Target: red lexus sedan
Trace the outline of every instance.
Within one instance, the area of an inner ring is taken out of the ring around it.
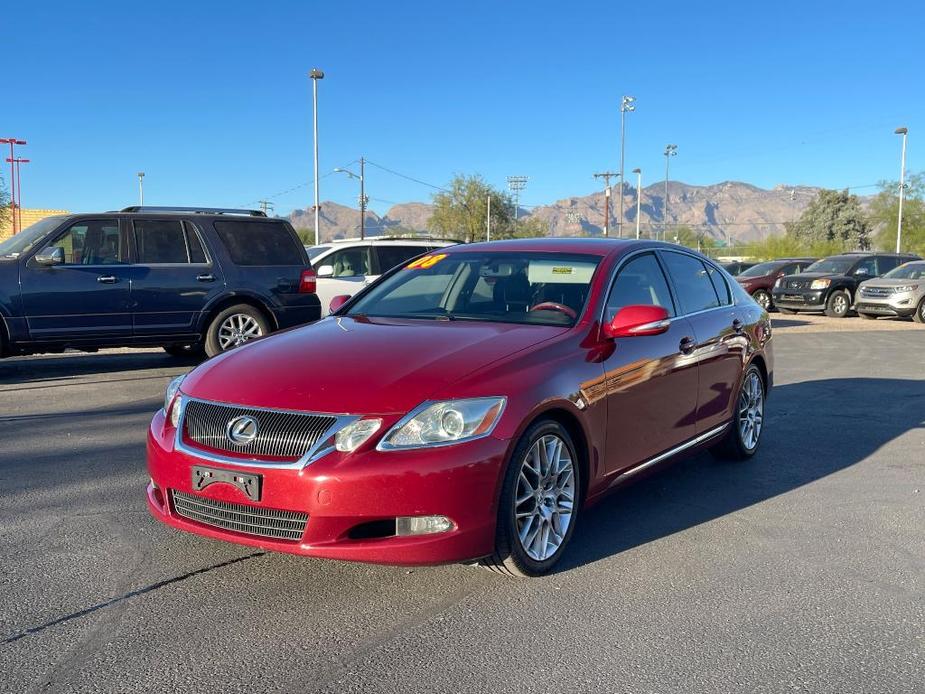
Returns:
[[[561,559],[583,509],[643,470],[703,448],[740,460],[755,454],[761,439],[765,399],[774,377],[769,316],[718,266],[694,252],[665,243],[594,239],[533,239],[455,246],[419,258],[388,273],[352,298],[337,297],[332,315],[312,325],[268,337],[222,354],[172,382],[149,430],[147,499],[152,515],[171,526],[206,536],[271,550],[319,557],[405,565],[473,561],[510,575],[536,576],[547,572]]]

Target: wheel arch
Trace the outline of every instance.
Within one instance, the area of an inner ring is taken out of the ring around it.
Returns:
[[[568,433],[576,449],[579,459],[580,471],[581,499],[585,501],[592,467],[591,449],[587,434],[579,418],[572,412],[558,404],[536,413],[526,424],[518,435],[517,440],[522,436],[524,431],[538,421],[545,419],[553,420],[562,426]]]
[[[236,293],[225,295],[215,300],[202,312],[197,332],[203,333],[219,313],[229,307],[238,304],[247,304],[259,310],[269,322],[273,331],[279,330],[279,326],[274,312],[270,310],[267,304],[262,298],[253,295]]]

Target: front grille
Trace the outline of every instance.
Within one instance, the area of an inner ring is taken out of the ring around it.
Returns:
[[[182,517],[210,526],[247,534],[276,539],[289,540],[301,540],[308,520],[308,514],[219,501],[171,489],[171,495],[175,512]]]
[[[868,287],[866,286],[861,288],[861,296],[873,298],[882,298],[890,296],[894,293],[894,288],[890,287]]]
[[[808,284],[806,281],[798,279],[792,279],[794,280],[789,280],[784,283],[784,288],[793,289],[799,289],[808,286]]]
[[[294,460],[300,458],[314,446],[325,432],[335,423],[336,417],[328,415],[306,414],[258,409],[193,400],[189,400],[185,406],[184,427],[187,438],[192,442],[211,448],[249,456],[283,460]],[[257,434],[254,440],[246,444],[238,444],[231,441],[226,432],[229,423],[236,418],[247,415],[257,421]]]

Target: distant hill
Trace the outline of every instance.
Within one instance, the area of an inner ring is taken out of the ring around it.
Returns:
[[[783,222],[795,220],[820,189],[815,187],[781,185],[771,189],[763,189],[746,183],[729,181],[706,186],[695,186],[672,180],[669,184],[668,223],[688,225],[728,244],[759,239],[784,232]],[[604,224],[604,194],[600,191],[585,195],[565,198],[550,204],[522,210],[521,217],[535,216],[547,221],[552,236],[571,236],[579,233],[602,234]],[[387,234],[399,230],[427,231],[432,205],[422,202],[409,202],[395,205],[382,216],[370,211],[366,215],[366,230],[369,235]],[[324,240],[358,236],[360,210],[325,201],[321,208],[321,235]],[[640,223],[642,237],[646,237],[656,230],[660,233],[665,220],[664,184],[653,184],[642,189]],[[624,188],[624,235],[635,236],[636,210],[635,189],[627,184]],[[298,209],[291,212],[290,219],[297,229],[315,227],[310,209]],[[615,186],[612,198],[611,235],[617,234],[618,190]]]

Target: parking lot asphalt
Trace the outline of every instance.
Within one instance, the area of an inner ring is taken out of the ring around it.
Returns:
[[[584,515],[560,571],[541,580],[517,581],[465,566],[407,569],[332,562],[265,553],[174,531],[149,518],[145,505],[144,436],[168,380],[191,365],[154,351],[56,355],[0,361],[0,692],[540,692],[922,692],[925,677],[925,330],[869,330],[856,319],[859,330],[802,332],[777,323],[777,385],[769,398],[763,448],[749,463],[721,464],[704,454],[681,462],[618,492]]]

